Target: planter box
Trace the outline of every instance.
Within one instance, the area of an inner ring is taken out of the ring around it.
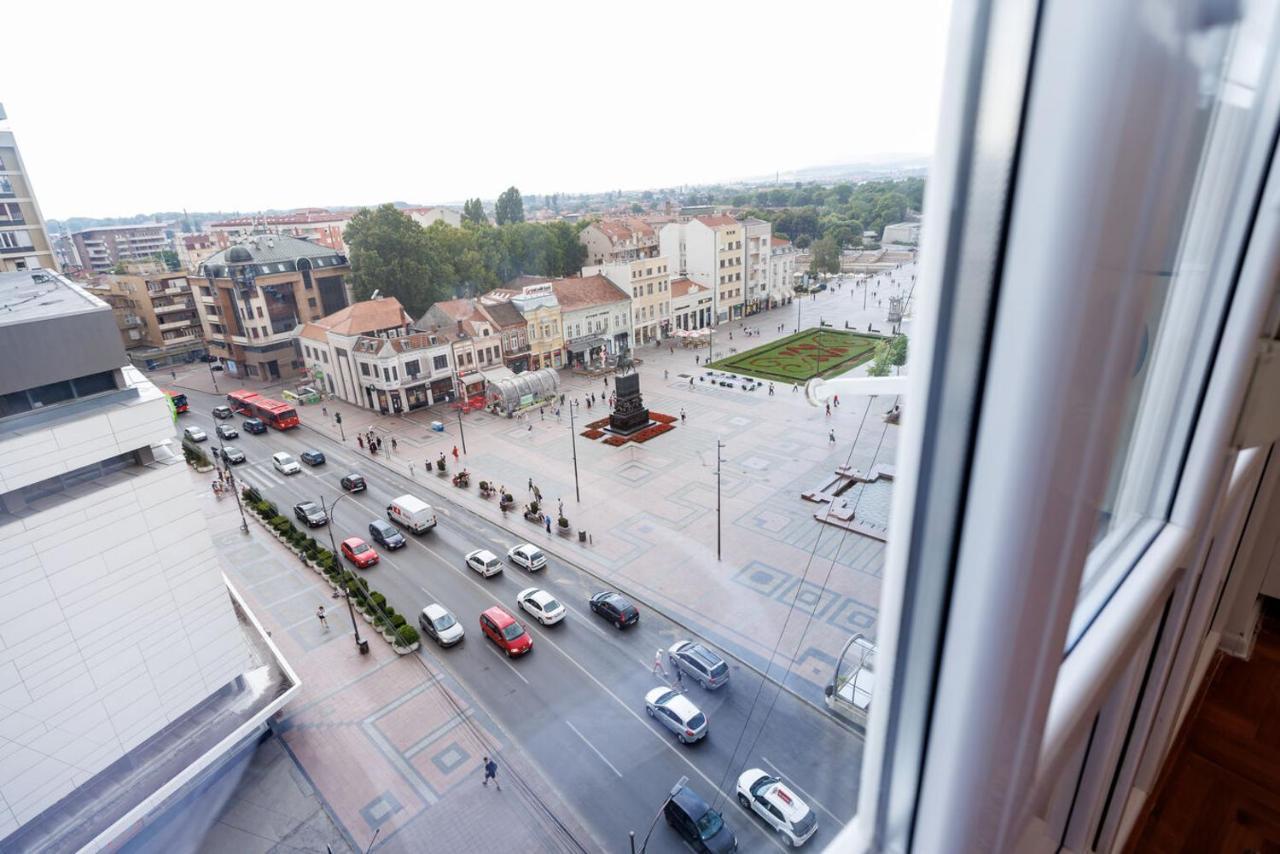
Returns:
[[[562,527],[556,526],[557,532],[562,536],[567,537],[572,536],[573,530],[571,526],[566,527]]]
[[[200,466],[196,465],[198,466],[194,466],[196,473],[206,473],[210,472],[214,470],[214,466],[210,465],[204,466]]]
[[[396,637],[394,633],[387,631],[380,631],[381,634],[385,641],[389,643],[394,645]]]
[[[393,651],[400,655],[405,655],[414,652],[420,648],[420,642],[416,642],[407,647],[402,647],[393,643],[392,646]]]
[[[532,522],[537,525],[542,525],[543,523],[542,518],[540,514],[532,514],[527,512],[522,514],[526,520]]]

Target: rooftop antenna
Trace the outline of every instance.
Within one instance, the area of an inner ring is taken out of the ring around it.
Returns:
[[[376,289],[370,296],[370,300],[377,300],[380,295],[380,289]]]

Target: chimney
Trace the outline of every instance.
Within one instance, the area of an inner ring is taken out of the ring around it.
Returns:
[[[457,332],[460,337],[464,335],[463,326],[463,321],[460,319],[456,321]]]

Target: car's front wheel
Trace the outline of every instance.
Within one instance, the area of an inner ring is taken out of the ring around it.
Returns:
[[[650,717],[654,717],[655,716],[655,712],[653,708],[651,707],[646,707],[647,712]]]
[[[750,809],[750,803],[746,796],[740,793],[736,796],[741,806],[745,809]]]

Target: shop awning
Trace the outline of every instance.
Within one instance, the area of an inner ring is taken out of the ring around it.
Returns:
[[[571,353],[584,353],[590,350],[604,347],[606,343],[604,338],[598,336],[588,337],[568,342],[567,347]]]

